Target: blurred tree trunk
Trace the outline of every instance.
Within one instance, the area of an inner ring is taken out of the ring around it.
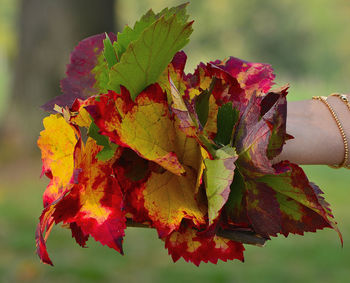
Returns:
[[[59,81],[64,77],[65,67],[69,62],[69,54],[81,39],[102,32],[115,31],[115,0],[22,0],[20,9],[19,22],[19,47],[13,80],[12,101],[6,121],[5,131],[16,144],[28,150],[36,147],[35,142],[42,127],[41,118],[46,115],[39,107],[50,99],[60,94]],[[17,133],[16,138],[12,133]]]

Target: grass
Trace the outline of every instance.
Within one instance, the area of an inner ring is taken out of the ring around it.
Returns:
[[[124,249],[126,255],[122,256],[110,249],[101,245],[90,239],[89,248],[83,249],[76,244],[68,231],[58,226],[53,229],[48,242],[48,250],[56,267],[41,264],[35,253],[34,232],[41,209],[41,198],[46,182],[37,178],[40,171],[39,160],[19,161],[0,167],[0,249],[0,282],[166,282],[282,282],[344,282],[350,275],[348,264],[350,260],[350,249],[348,244],[350,237],[350,222],[348,204],[348,197],[350,177],[345,170],[333,170],[325,166],[303,167],[311,179],[326,191],[326,198],[331,203],[343,235],[345,244],[342,249],[336,233],[328,229],[314,233],[308,233],[304,236],[278,237],[269,242],[264,248],[248,247],[245,256],[246,263],[235,261],[225,263],[221,262],[216,265],[206,264],[197,267],[182,260],[174,264],[154,230],[138,228],[129,228],[126,233]]]

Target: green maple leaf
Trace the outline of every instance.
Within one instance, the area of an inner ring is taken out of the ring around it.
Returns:
[[[135,26],[134,30],[126,29],[122,36],[118,37],[118,42],[114,45],[117,49],[117,53],[120,58],[120,62],[116,64],[111,68],[109,76],[109,88],[119,93],[121,85],[125,86],[129,91],[133,100],[147,86],[156,82],[175,54],[188,43],[190,34],[192,33],[192,22],[187,22],[188,17],[185,13],[186,4],[169,10],[164,10],[158,15],[154,15],[150,12],[144,16],[142,20]],[[151,24],[152,19],[156,19]]]
[[[128,27],[130,26],[125,26],[124,30],[117,35],[118,41],[114,43],[114,48],[116,52],[118,58],[120,58],[127,49],[130,43],[140,38],[142,33],[146,29],[156,22],[159,18],[163,16],[168,20],[172,15],[176,14],[178,20],[184,23],[186,22],[189,16],[186,13],[186,9],[187,3],[175,7],[169,9],[167,8],[163,9],[160,13],[156,14],[150,9],[146,14],[141,17],[141,19],[134,24],[134,28]]]

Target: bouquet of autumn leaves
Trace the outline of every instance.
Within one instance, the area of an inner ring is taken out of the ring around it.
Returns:
[[[141,226],[155,228],[175,262],[181,257],[198,265],[202,262],[238,259],[243,261],[244,244],[261,245],[272,236],[303,233],[329,227],[338,231],[329,207],[318,187],[310,182],[300,167],[286,160],[274,165],[271,160],[279,154],[286,140],[292,137],[286,133],[286,104],[287,86],[271,92],[274,76],[271,68],[268,64],[251,63],[232,57],[226,60],[199,64],[193,74],[185,74],[186,54],[182,51],[192,31],[192,22],[188,22],[185,4],[155,14],[151,9],[131,28],[127,26],[118,36],[112,33],[93,36],[81,41],[72,53],[66,76],[61,82],[62,94],[42,107],[53,113],[44,119],[44,128],[38,141],[42,154],[43,172],[50,180],[43,197],[44,208],[36,232],[37,253],[43,262],[52,264],[46,249],[46,240],[53,225],[60,223],[71,231],[78,244],[84,247],[89,237],[121,253],[124,233],[127,226]]]

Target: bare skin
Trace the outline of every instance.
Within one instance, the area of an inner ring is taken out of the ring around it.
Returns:
[[[288,102],[287,107],[287,123],[286,127],[287,133],[293,135],[294,139],[288,140],[284,146],[282,153],[273,160],[273,164],[286,159],[294,163],[302,165],[313,164],[333,165],[342,163],[344,158],[344,143],[337,125],[328,108],[321,100],[310,100]],[[337,97],[329,96],[327,100],[337,114],[342,125],[350,146],[350,112],[346,105]]]

